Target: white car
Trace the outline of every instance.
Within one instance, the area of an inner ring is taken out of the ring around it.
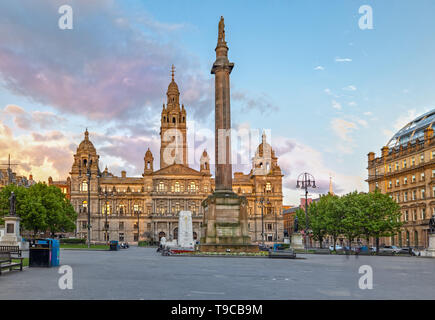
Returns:
[[[336,245],[335,248],[335,250],[343,250],[343,247],[339,245]],[[333,251],[334,250],[334,246],[332,244],[329,248],[330,251]]]

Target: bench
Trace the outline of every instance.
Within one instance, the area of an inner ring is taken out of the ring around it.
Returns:
[[[18,248],[20,247],[18,246],[0,245],[0,253],[3,252],[8,252],[13,253],[18,255],[18,257],[22,257],[21,256],[22,251]]]
[[[269,251],[269,258],[287,259],[295,259],[296,257],[294,250],[290,249],[284,249],[286,250],[273,251]]]
[[[12,258],[11,256],[11,252],[0,252],[0,276],[1,274],[3,269],[9,269],[10,272],[11,270],[12,272],[13,268],[19,267],[21,272],[23,269],[23,259],[25,259],[21,257],[19,258]],[[15,262],[11,261],[14,259],[18,259],[21,261],[19,262]]]

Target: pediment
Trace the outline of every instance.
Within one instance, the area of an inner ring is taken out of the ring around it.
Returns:
[[[167,167],[161,169],[153,173],[153,175],[194,175],[201,176],[202,174],[198,171],[196,170],[180,164],[174,164]]]

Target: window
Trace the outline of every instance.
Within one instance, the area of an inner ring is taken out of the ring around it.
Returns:
[[[269,192],[271,191],[271,184],[272,183],[268,182],[266,184],[266,191]]]
[[[405,160],[403,160],[403,168],[406,168],[407,166],[407,161]]]
[[[413,190],[412,195],[412,200],[416,200],[416,190]]]
[[[399,168],[399,164],[397,161],[395,165],[395,170],[397,171]]]
[[[267,230],[274,230],[272,228],[272,224],[267,224]]]
[[[407,177],[405,177],[404,179],[404,183],[406,186],[407,182]]]
[[[83,212],[86,213],[87,213],[88,204],[87,201],[83,201],[82,205],[83,207]]]
[[[421,189],[421,199],[425,199],[425,189]]]
[[[435,177],[435,169],[433,169],[432,172],[432,177]]]
[[[82,229],[86,229],[87,227],[87,222],[86,221],[82,221]]]
[[[196,191],[196,187],[195,182],[191,182],[190,185],[190,192],[195,192]]]
[[[124,233],[119,233],[119,241],[123,242],[124,240]]]
[[[425,174],[423,173],[421,173],[421,181],[424,181],[425,177]]]
[[[424,208],[422,208],[421,213],[421,218],[423,221],[426,217],[426,209]]]
[[[106,214],[106,210],[107,210],[107,214],[110,215],[111,213],[111,209],[110,202],[106,202],[106,206],[105,207],[103,202],[102,209],[102,214],[106,215],[104,214]]]
[[[139,213],[139,205],[138,204],[134,204],[133,209],[135,213]]]
[[[397,193],[396,196],[396,202],[398,202],[399,204],[400,200],[400,193]]]
[[[378,189],[379,187],[379,185],[377,181],[375,184],[375,188]]]
[[[399,179],[396,179],[396,186],[399,186],[400,184],[400,183]]]
[[[406,209],[404,217],[404,221],[408,221],[408,212]]]
[[[179,213],[180,209],[180,203],[178,202],[176,202],[175,207],[175,213]]]
[[[136,231],[138,228],[138,224],[139,223],[135,222],[133,227]]]
[[[420,156],[420,162],[424,162],[424,154],[423,152]]]
[[[432,157],[430,158],[434,159],[435,157],[435,151],[432,151],[431,155]]]
[[[415,158],[414,156],[411,160],[411,165],[414,166],[415,164]]]
[[[82,190],[80,191],[87,192],[88,190],[88,183],[85,181],[83,181],[82,184]]]
[[[176,192],[180,192],[180,183],[179,182],[175,182],[174,191]]]
[[[412,183],[415,183],[416,179],[415,175],[412,175]]]
[[[208,192],[208,185],[204,185],[204,192]]]
[[[388,172],[391,172],[392,171],[392,167],[390,163],[388,167]]]
[[[119,204],[119,211],[120,215],[123,215],[125,212],[125,207],[122,203],[120,206]]]
[[[124,222],[119,222],[119,230],[124,230]]]
[[[406,190],[404,193],[404,200],[405,202],[408,201],[408,193]]]
[[[413,220],[416,221],[417,219],[417,212],[415,209],[413,212]]]
[[[165,186],[163,182],[162,181],[159,183],[158,190],[158,191],[163,192],[165,190]]]
[[[389,181],[389,188],[392,188],[392,181]]]

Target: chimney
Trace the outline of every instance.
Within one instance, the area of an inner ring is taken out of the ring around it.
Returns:
[[[122,171],[121,172],[122,178],[126,178],[126,171],[124,170]]]
[[[369,154],[368,152],[368,161],[370,162],[374,160],[375,158],[375,153],[374,152],[370,152]]]
[[[429,127],[424,130],[424,137],[425,143],[429,142],[433,137],[434,129],[433,131],[432,127]]]
[[[387,157],[389,153],[389,148],[386,146],[385,146],[381,149],[382,155],[382,157]]]

